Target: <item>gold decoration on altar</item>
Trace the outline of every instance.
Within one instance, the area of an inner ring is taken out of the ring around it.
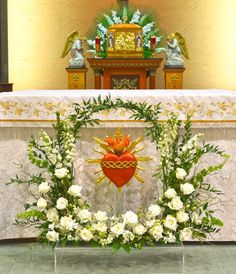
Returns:
[[[143,58],[143,32],[142,27],[135,24],[116,24],[114,25],[113,25],[107,29],[107,57],[128,58],[136,57],[137,58]]]
[[[104,156],[100,159],[90,159],[86,161],[89,163],[96,163],[100,164],[101,169],[97,170],[95,174],[102,172],[104,173],[97,179],[97,183],[101,183],[106,177],[119,188],[120,188],[126,184],[134,177],[140,182],[143,183],[144,181],[142,177],[137,173],[137,170],[144,170],[143,167],[138,166],[138,161],[149,161],[153,158],[147,157],[143,157],[141,156],[137,157],[134,155],[144,149],[143,147],[135,148],[143,139],[140,137],[133,141],[130,140],[130,136],[126,135],[123,136],[119,127],[116,131],[116,135],[112,137],[107,137],[103,140],[102,140],[94,136],[95,141],[103,151],[94,148],[94,151]]]
[[[137,83],[138,79],[112,79],[113,83],[113,89],[137,89]]]

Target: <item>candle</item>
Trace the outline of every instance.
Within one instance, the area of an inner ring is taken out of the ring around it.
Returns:
[[[96,36],[95,41],[95,45],[96,53],[100,53],[101,49],[101,40],[99,36]]]
[[[153,35],[150,39],[151,44],[151,48],[154,49],[155,49],[156,45],[156,37],[154,36]]]

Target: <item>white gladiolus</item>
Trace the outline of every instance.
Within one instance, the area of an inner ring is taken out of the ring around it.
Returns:
[[[175,231],[177,227],[177,222],[176,218],[170,215],[167,215],[165,222],[164,220],[164,225],[165,227],[171,229],[169,230],[173,230]]]
[[[40,197],[42,198],[39,198],[37,202],[37,206],[40,210],[44,210],[47,206],[47,202],[44,198]]]
[[[186,177],[187,174],[185,170],[181,168],[177,168],[176,171],[176,178],[182,180]]]
[[[56,208],[50,208],[47,212],[46,214],[47,220],[51,222],[55,222],[58,221],[59,217],[58,212]]]
[[[97,221],[102,222],[106,221],[108,219],[107,214],[107,213],[103,211],[99,211],[95,213],[94,212],[94,216]]]
[[[187,213],[183,211],[179,211],[179,213],[178,211],[176,217],[178,222],[181,223],[185,222],[189,220],[189,217]]]
[[[80,231],[80,236],[82,239],[82,240],[86,241],[90,241],[93,237],[93,236],[92,232],[85,228]]]
[[[184,183],[186,184],[181,184],[180,186],[180,190],[184,193],[182,194],[188,195],[195,191],[195,189],[193,185],[189,183]]]
[[[170,199],[174,198],[177,194],[174,188],[170,188],[166,190],[164,194],[165,197],[169,199]]]
[[[55,173],[54,173],[56,177],[61,179],[62,178],[66,177],[69,171],[67,168],[58,168],[60,169],[55,169]]]
[[[179,210],[183,208],[183,204],[179,196],[177,196],[173,198],[172,199],[168,204],[169,208],[175,210]]]
[[[159,205],[157,205],[153,204],[155,205],[150,205],[148,208],[148,215],[152,217],[156,217],[157,216],[161,213],[161,209]]]
[[[117,236],[122,235],[124,232],[125,225],[122,223],[117,223],[117,224],[113,226],[110,228],[111,232]]]
[[[73,185],[69,187],[68,192],[71,196],[76,197],[81,197],[81,194],[82,186],[77,185]]]
[[[79,210],[78,216],[83,223],[85,223],[91,220],[92,216],[92,214],[89,210],[85,209],[80,211]]]
[[[137,9],[134,13],[130,22],[130,24],[134,23],[138,23],[140,19],[141,12]]]
[[[135,213],[131,211],[127,211],[123,216],[123,219],[125,223],[131,226],[133,226],[137,224],[138,222],[138,217],[136,213],[135,215]]]
[[[57,233],[57,232],[53,230],[54,231],[48,231],[46,235],[46,238],[50,241],[55,242],[59,240],[59,233]]]
[[[122,22],[121,18],[118,16],[117,17],[117,12],[113,10],[111,11],[112,13],[112,20],[113,20],[115,24],[121,24]]]
[[[60,210],[65,210],[63,209],[67,208],[68,204],[68,200],[62,197],[61,197],[57,200],[56,204],[56,208]]]
[[[141,236],[142,235],[146,232],[146,228],[141,224],[137,224],[133,229],[133,233]]]
[[[184,228],[180,233],[180,239],[181,241],[190,240],[192,237],[192,230],[189,228]]]
[[[61,217],[60,222],[60,227],[61,229],[72,230],[74,229],[75,221],[76,220],[74,220],[70,217],[66,216],[62,216],[64,217]]]
[[[38,187],[38,191],[41,193],[45,194],[49,192],[51,188],[48,183],[49,182],[42,182]]]

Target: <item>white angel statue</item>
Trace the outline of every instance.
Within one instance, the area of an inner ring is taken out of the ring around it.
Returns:
[[[168,67],[183,67],[184,65],[184,61],[182,57],[182,55],[185,56],[186,59],[190,59],[189,58],[188,52],[185,40],[183,36],[180,32],[176,32],[169,35],[168,34],[167,41],[167,46],[165,49],[166,57],[166,61],[165,66]]]
[[[80,68],[85,67],[84,57],[83,52],[83,48],[82,41],[87,39],[85,38],[80,36],[79,32],[78,31],[74,31],[68,35],[66,41],[63,52],[62,53],[61,58],[64,58],[69,52],[70,50],[71,54],[71,58],[70,58],[68,67],[73,68]]]

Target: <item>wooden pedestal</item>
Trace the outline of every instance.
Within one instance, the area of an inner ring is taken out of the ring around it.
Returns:
[[[88,70],[87,68],[66,68],[66,70],[68,73],[68,89],[86,89],[86,74]]]
[[[183,89],[183,73],[185,69],[186,68],[166,68],[165,66],[164,70],[165,74],[165,89]]]
[[[91,67],[94,71],[95,81],[95,89],[148,89],[155,89],[156,76],[156,72],[162,62],[162,58],[139,59],[135,58],[126,58],[128,59],[120,58],[108,58],[104,59],[92,58],[87,59]],[[149,78],[149,86],[148,88],[147,81],[148,76]],[[101,83],[103,78],[103,84]]]
[[[0,92],[9,92],[13,90],[13,84],[11,83],[0,83]]]

